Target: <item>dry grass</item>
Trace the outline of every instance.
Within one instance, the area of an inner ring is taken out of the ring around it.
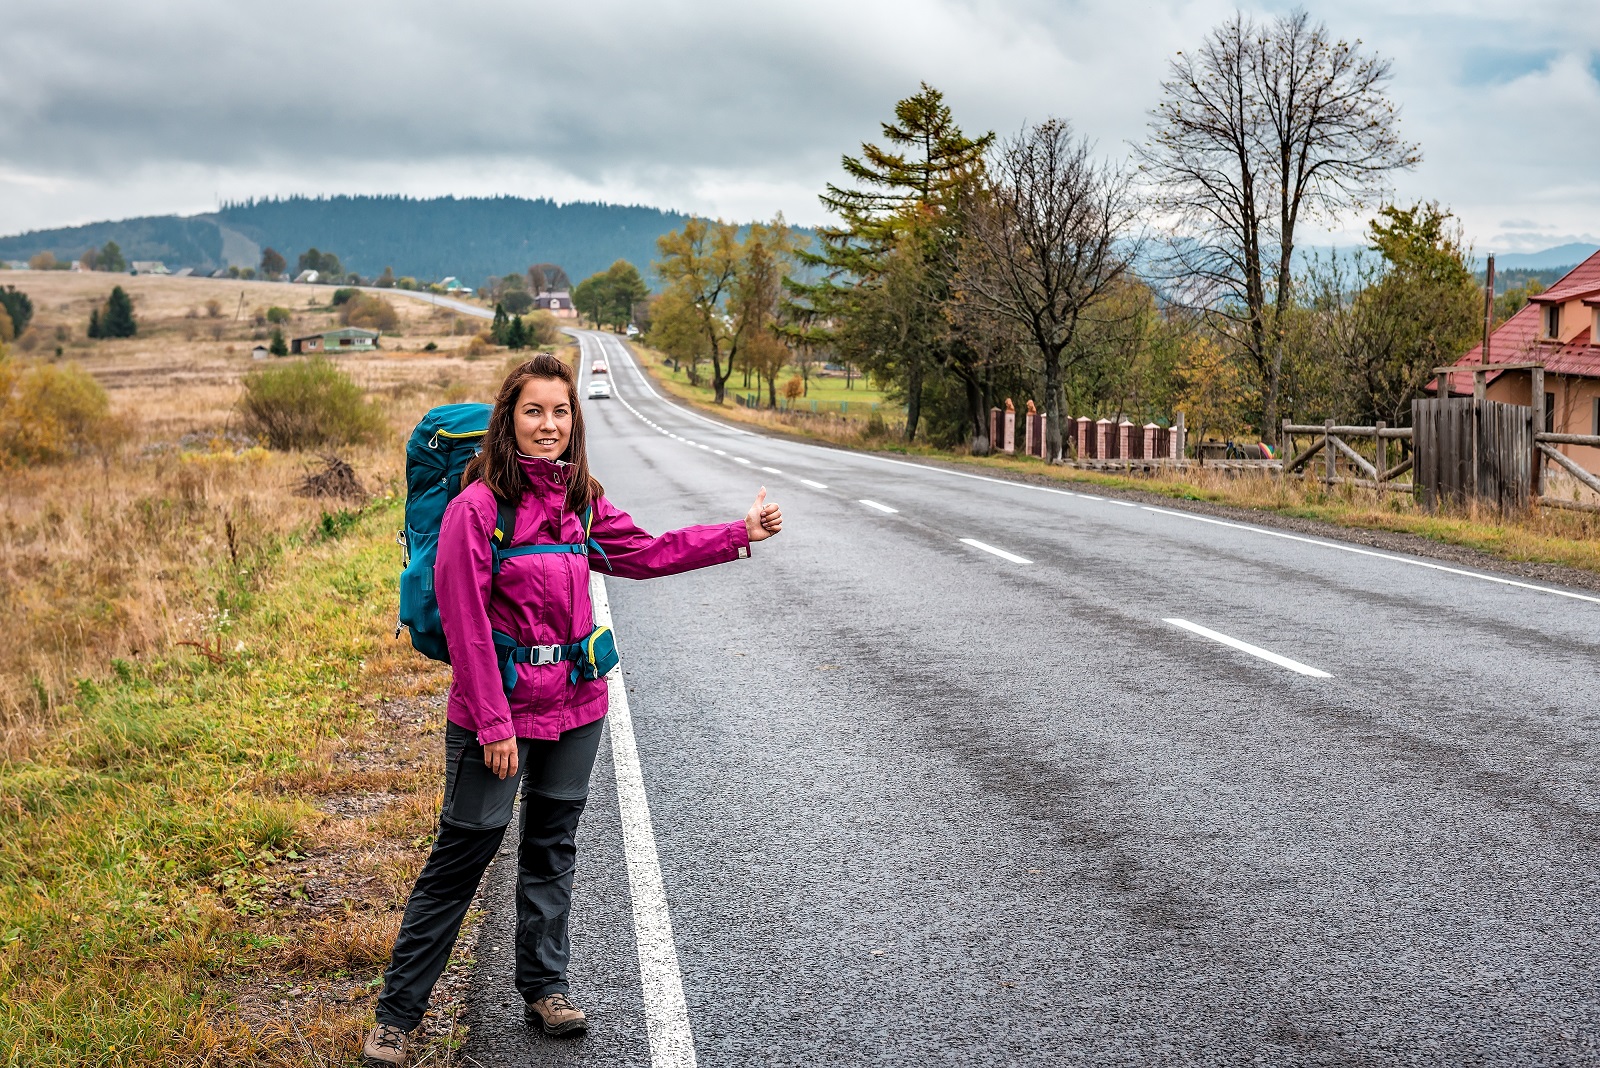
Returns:
[[[292,305],[330,291],[257,284],[16,272],[5,277],[32,293],[37,309],[31,360],[50,356],[56,325],[75,329],[62,346],[106,387],[127,434],[103,455],[8,473],[0,503],[0,587],[12,635],[0,657],[0,1041],[9,1064],[349,1064],[365,1027],[399,906],[425,856],[438,803],[439,702],[448,673],[392,638],[403,433],[433,403],[490,398],[502,375],[498,360],[464,360],[454,317],[398,299],[406,347],[338,361],[385,410],[392,434],[388,443],[340,451],[375,500],[365,504],[296,495],[322,457],[269,452],[237,438],[233,413],[254,325],[206,318],[205,300]],[[115,282],[134,294],[142,332],[128,341],[81,343],[81,319]],[[431,1021],[435,1062],[453,1045],[449,1000]],[[332,313],[299,308],[292,330],[326,327]]]

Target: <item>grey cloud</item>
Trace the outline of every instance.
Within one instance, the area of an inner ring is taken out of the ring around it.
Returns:
[[[837,173],[838,157],[876,134],[893,103],[925,79],[945,90],[964,126],[1007,133],[1051,115],[1068,117],[1111,155],[1142,138],[1166,60],[1234,10],[1225,0],[813,0],[803,6],[728,0],[610,0],[552,5],[506,0],[452,6],[414,0],[376,3],[54,0],[12,7],[0,47],[0,232],[121,213],[209,206],[214,195],[336,191],[594,196],[753,216],[782,209],[799,221],[817,220],[816,191]],[[1554,137],[1580,174],[1600,170],[1600,148],[1570,135],[1591,125],[1589,102],[1573,97],[1577,118],[1529,114],[1537,94],[1579,95],[1563,57],[1510,82],[1459,85],[1467,53],[1587,55],[1600,48],[1600,24],[1567,5],[1536,1],[1509,12],[1443,0],[1420,0],[1397,14],[1391,0],[1350,0],[1325,14],[1334,30],[1393,56],[1407,136],[1422,141],[1429,163],[1400,182],[1399,194],[1441,198],[1483,228],[1510,217],[1563,232],[1594,228],[1600,193],[1584,185],[1550,174],[1544,146]],[[1496,153],[1483,159],[1484,123],[1491,124]]]

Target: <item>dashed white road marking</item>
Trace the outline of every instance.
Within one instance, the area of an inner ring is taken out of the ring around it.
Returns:
[[[711,451],[713,451],[716,455],[721,456],[725,456],[728,454],[723,450],[719,449],[715,449]]]
[[[828,488],[826,485],[816,481],[802,478],[799,481],[803,484],[819,490],[824,490]]]
[[[896,514],[898,510],[871,500],[861,499],[858,503],[881,512],[889,514]]]
[[[767,466],[763,466],[759,469],[765,472],[775,474],[782,474],[782,470]]]
[[[747,465],[751,463],[748,459],[741,457],[734,457],[735,461]]]
[[[1303,675],[1318,678],[1331,678],[1329,673],[1306,665],[1281,655],[1180,618],[1167,618],[1162,621]]]
[[[635,739],[625,684],[615,668],[609,681],[607,723],[617,785],[620,816],[634,920],[652,1068],[695,1068],[697,1063],[656,842]],[[590,593],[596,623],[605,627],[612,624],[604,581],[600,574],[591,574]]]
[[[1031,560],[972,538],[961,538],[961,543],[1018,564],[1032,564]]]

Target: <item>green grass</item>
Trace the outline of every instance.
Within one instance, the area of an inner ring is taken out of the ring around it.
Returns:
[[[0,767],[0,1058],[10,1065],[134,1065],[200,1062],[220,1041],[204,1021],[226,992],[216,989],[216,975],[263,948],[263,936],[252,924],[274,882],[273,868],[297,849],[313,812],[307,802],[273,784],[309,767],[319,743],[360,728],[363,664],[389,636],[399,503],[379,501],[358,520],[323,524],[283,543],[265,579],[215,573],[218,603],[231,606],[201,652],[184,650],[139,662],[117,661],[103,682],[81,681],[55,741]],[[348,1043],[348,1021],[338,1036],[323,1035],[324,1056]]]
[[[858,376],[848,389],[843,377],[825,378],[813,373],[807,394],[793,403],[783,396],[784,384],[792,377],[799,377],[791,368],[779,374],[778,387],[780,407],[788,407],[792,403],[796,410],[810,412],[814,402],[817,411],[843,414],[846,418],[865,420],[874,404],[886,416],[903,417],[902,407],[887,398],[881,389],[870,388],[866,380]],[[714,395],[710,382],[710,364],[701,366],[701,386],[692,385],[682,367],[675,371],[665,356],[643,346],[633,345],[634,350],[651,368],[653,374],[684,389],[687,394],[710,404]],[[732,395],[754,396],[762,406],[768,402],[766,383],[751,375],[751,385],[745,387],[743,373],[735,373],[727,382],[728,404],[733,404]]]

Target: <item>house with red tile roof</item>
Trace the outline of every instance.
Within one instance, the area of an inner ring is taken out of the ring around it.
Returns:
[[[1547,432],[1590,435],[1600,434],[1600,252],[1596,252],[1500,325],[1491,335],[1489,365],[1543,363]],[[1512,369],[1487,374],[1487,399],[1521,405],[1532,404],[1532,373],[1526,369]],[[1564,445],[1559,449],[1586,469],[1600,474],[1600,448]],[[1451,395],[1471,395],[1471,373],[1452,374]],[[1482,344],[1463,355],[1456,363],[1468,372],[1482,365]],[[1437,379],[1430,388],[1437,393]]]

